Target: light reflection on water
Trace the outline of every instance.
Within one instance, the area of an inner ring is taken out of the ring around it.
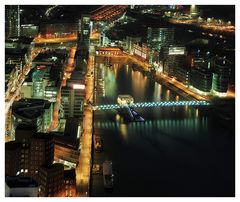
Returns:
[[[206,117],[199,117],[199,109],[186,106],[182,107],[178,107],[165,108],[157,108],[135,109],[147,120],[143,123],[136,122],[124,123],[123,119],[113,111],[103,112],[108,116],[95,121],[95,125],[97,128],[106,129],[120,135],[127,144],[128,140],[140,135],[143,136],[150,136],[155,139],[158,139],[158,137],[164,135],[182,138],[189,138],[193,141],[196,141],[200,131],[205,133],[207,129],[207,121]],[[131,94],[134,98],[135,102],[146,101],[155,101],[184,100],[184,99],[172,91],[148,78],[138,71],[133,71],[130,64],[127,68],[124,64],[115,65],[114,63],[113,68],[107,68],[101,72],[104,73],[105,86],[104,87],[106,94],[106,99],[99,98],[97,101],[98,104],[108,103],[116,103],[116,101],[118,94]]]
[[[96,120],[95,123],[97,128],[106,129],[118,133],[126,143],[129,138],[133,138],[140,135],[147,136],[151,135],[153,139],[163,135],[173,136],[183,138],[189,138],[194,141],[194,136],[198,137],[199,129],[200,127],[202,132],[207,131],[207,117],[199,117],[199,109],[186,106],[182,107],[178,107],[165,108],[156,108],[136,109],[147,121],[139,123],[138,122],[124,123],[123,119],[113,111],[103,112],[109,115],[108,117],[113,117],[111,121],[105,118],[101,118],[101,120]],[[140,72],[131,70],[131,65],[113,64],[113,68],[104,67],[101,76],[105,79],[104,88],[106,92],[106,100],[98,96],[97,102],[98,104],[109,103],[116,103],[116,101],[118,94],[131,94],[134,98],[135,102],[150,101],[154,101],[185,100],[174,92],[148,78]],[[97,64],[97,67],[102,66]]]

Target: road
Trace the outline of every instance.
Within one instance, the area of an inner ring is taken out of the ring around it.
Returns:
[[[79,158],[79,163],[76,169],[76,185],[78,196],[85,197],[89,196],[90,181],[91,167],[91,157],[92,139],[92,135],[93,127],[92,123],[93,117],[93,112],[91,106],[84,106],[83,130],[84,128],[83,133],[80,140],[82,145]],[[86,90],[85,88],[86,93],[84,102],[87,103],[89,100],[92,104],[93,98],[94,83],[94,79],[92,76],[86,78]],[[89,56],[87,74],[91,74],[94,68],[94,56],[91,55]]]

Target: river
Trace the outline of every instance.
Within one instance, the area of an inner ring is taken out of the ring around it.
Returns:
[[[114,180],[114,188],[111,192],[104,190],[102,176],[93,174],[91,182],[91,196],[234,196],[235,149],[234,132],[227,129],[215,119],[206,107],[201,109],[194,107],[171,107],[159,108],[147,108],[135,109],[145,118],[146,122],[132,122],[126,123],[114,110],[100,111],[94,111],[94,133],[101,136],[103,143],[103,152],[99,153],[94,153],[92,162],[101,164],[104,160],[112,160],[113,164]],[[116,63],[112,62],[113,67],[109,68],[101,64],[97,63],[95,72],[96,78],[96,95],[95,100],[96,104],[105,104],[116,103],[117,96],[120,94],[129,94],[133,96],[135,102],[153,101],[184,100],[183,98],[165,87],[148,78],[138,71],[133,71],[130,63],[124,61]]]

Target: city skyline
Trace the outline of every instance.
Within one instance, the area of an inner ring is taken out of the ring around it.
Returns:
[[[210,197],[235,197],[235,191],[235,65],[235,5],[46,5],[5,5],[5,192],[5,196],[92,197],[98,196],[109,197],[150,196],[161,197]],[[14,165],[10,159],[15,159]]]

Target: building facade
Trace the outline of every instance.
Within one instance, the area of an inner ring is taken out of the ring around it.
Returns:
[[[155,50],[160,51],[162,47],[167,47],[174,44],[174,28],[158,28],[148,27],[147,30],[147,42],[149,47],[153,50]]]
[[[225,95],[227,93],[229,81],[230,75],[230,64],[228,61],[223,58],[219,58],[215,60],[214,59],[213,66],[213,74],[212,89],[214,93]]]
[[[211,91],[212,87],[212,83],[213,75],[211,70],[206,68],[202,68],[198,67],[200,68],[193,68],[190,70],[189,77],[189,83],[190,87],[192,87],[196,89],[198,93],[205,95],[208,95]]]
[[[39,181],[40,189],[39,196],[42,197],[62,197],[65,195],[64,184],[64,168],[63,164],[56,163],[48,166],[42,166],[39,171]]]
[[[20,6],[18,5],[8,5],[6,6],[5,7],[5,36],[6,38],[13,37],[19,37],[20,35]]]
[[[21,144],[14,141],[10,141],[10,142],[5,143],[5,176],[15,176],[20,174],[20,169],[21,151]]]

